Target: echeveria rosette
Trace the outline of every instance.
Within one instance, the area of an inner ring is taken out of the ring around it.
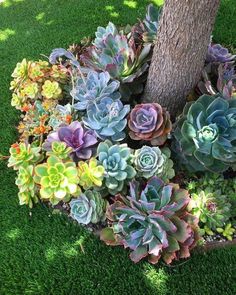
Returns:
[[[134,158],[134,162],[135,168],[141,176],[147,179],[150,178],[156,174],[160,174],[163,170],[164,158],[161,151],[158,147],[143,146],[141,149],[135,151]]]
[[[97,48],[104,48],[106,45],[106,39],[110,33],[113,37],[114,36],[118,34],[118,31],[115,25],[111,22],[109,22],[106,28],[98,26],[97,31],[96,30],[95,35],[96,37],[93,43],[96,47]]]
[[[21,143],[20,144],[16,143],[11,146],[10,151],[10,157],[8,161],[8,167],[13,167],[14,170],[18,170],[19,168],[23,166],[27,166],[33,164],[35,164],[41,161],[43,157],[40,153],[42,148],[38,147],[34,147],[29,144]]]
[[[141,140],[148,141],[154,146],[162,145],[165,143],[166,139],[172,128],[172,126],[169,113],[157,103],[146,103],[144,104],[139,104],[134,107],[130,113],[128,118],[129,136],[134,140]]]
[[[120,141],[124,139],[126,135],[124,131],[127,124],[127,119],[124,117],[129,113],[130,109],[129,105],[124,106],[120,100],[115,101],[111,98],[107,97],[104,97],[97,103],[90,104],[87,109],[87,116],[83,117],[82,119],[85,125],[89,128],[95,131],[98,137],[103,140],[106,139],[110,139],[115,142]]]
[[[180,164],[184,164],[190,172],[199,171],[204,171],[208,170],[216,173],[225,171],[236,163],[236,100],[231,100],[227,101],[219,96],[211,96],[203,95],[196,101],[187,105],[184,110],[183,115],[178,122],[174,134],[175,141],[173,147],[180,161]]]
[[[147,183],[144,189],[140,191],[138,183],[134,181],[130,183],[130,192],[129,196],[125,196],[117,195],[113,204],[108,207],[107,214],[108,219],[111,221],[112,227],[105,229],[101,232],[101,239],[108,244],[120,244],[132,250],[130,257],[132,261],[137,262],[143,258],[148,257],[149,261],[154,264],[158,262],[161,257],[168,264],[175,259],[190,257],[190,251],[195,245],[198,238],[197,229],[198,219],[189,213],[186,208],[190,200],[188,192],[181,188],[176,184],[165,185],[159,178],[153,177]]]
[[[162,179],[163,181],[167,182],[175,176],[175,173],[173,167],[173,163],[171,159],[170,158],[170,149],[166,148],[161,149],[157,147],[144,146],[140,149],[135,151],[134,158],[134,162],[135,168],[140,176],[145,178],[148,179],[155,175]]]
[[[79,183],[81,187],[86,190],[91,188],[95,186],[96,187],[101,187],[104,176],[104,174],[105,170],[103,166],[98,164],[97,160],[94,158],[92,158],[87,162],[80,161],[78,164],[78,171]]]
[[[65,142],[67,146],[72,149],[71,157],[76,161],[79,159],[87,159],[91,158],[94,152],[94,148],[97,142],[97,139],[94,131],[86,128],[82,126],[80,122],[75,121],[70,124],[71,125],[59,127],[58,130],[49,134],[43,146],[44,150],[50,151],[52,148],[52,142],[58,141]]]
[[[75,163],[71,161],[64,162],[56,156],[50,156],[45,164],[40,164],[35,167],[35,174],[34,179],[35,183],[40,184],[40,197],[50,201],[52,205],[56,205],[61,201],[68,202],[72,196],[76,196],[81,191],[78,185],[79,181],[77,168]]]
[[[51,146],[51,151],[49,151],[47,152],[47,156],[49,156],[53,155],[63,160],[67,160],[70,159],[69,155],[71,154],[72,150],[72,148],[67,146],[68,145],[64,142],[54,141]]]
[[[206,60],[209,63],[217,62],[218,63],[225,63],[234,61],[236,55],[232,55],[228,50],[227,48],[222,47],[222,45],[218,44],[210,44],[208,48],[208,50]]]
[[[127,144],[116,145],[112,145],[111,141],[106,140],[106,141],[99,144],[97,151],[99,161],[105,170],[105,185],[108,189],[110,194],[114,195],[120,192],[124,189],[125,182],[134,178],[136,174],[136,172],[132,166],[130,165],[131,151]]]
[[[78,199],[73,199],[70,203],[71,211],[70,209],[70,214],[72,218],[76,220],[79,224],[83,224],[86,225],[90,223],[96,224],[96,223],[104,221],[106,217],[105,218],[105,213],[107,205],[107,200],[103,199],[100,193],[96,191],[88,190],[84,192],[84,193],[80,195]]]
[[[20,167],[17,175],[16,182],[15,182],[18,187],[19,191],[18,195],[20,203],[20,205],[24,205],[25,204],[29,206],[31,209],[33,206],[33,204],[38,202],[38,198],[36,192],[37,191],[35,183],[33,177],[34,172],[34,168],[33,164],[28,166],[22,166]]]
[[[90,71],[87,76],[85,80],[83,79],[78,79],[75,89],[71,91],[71,94],[77,102],[73,107],[77,110],[83,111],[87,109],[89,103],[98,102],[101,98],[105,97],[109,97],[115,100],[120,99],[121,95],[118,91],[120,84],[120,82],[115,80],[111,81],[111,78],[108,72],[103,72],[99,73],[94,71]]]

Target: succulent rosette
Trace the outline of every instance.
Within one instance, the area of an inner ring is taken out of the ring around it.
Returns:
[[[52,150],[52,142],[57,141],[65,142],[67,146],[72,149],[71,157],[76,161],[79,159],[87,159],[91,158],[94,152],[94,147],[97,143],[97,139],[94,131],[88,129],[82,126],[80,122],[75,121],[70,124],[71,125],[59,127],[58,130],[49,134],[43,146],[44,149],[48,151]]]
[[[163,169],[164,162],[164,158],[162,153],[160,149],[157,147],[144,146],[140,149],[135,151],[134,158],[134,162],[136,170],[138,171],[141,176],[148,179],[155,175],[161,174],[161,173]]]
[[[40,184],[40,196],[42,199],[46,199],[50,201],[54,205],[58,204],[61,201],[67,202],[74,196],[78,193],[80,193],[80,189],[78,185],[79,180],[78,176],[78,172],[75,163],[71,161],[64,162],[56,156],[50,156],[45,164],[40,164],[35,167],[35,174],[34,179],[35,183]]]
[[[190,256],[190,251],[195,245],[198,238],[197,229],[198,219],[189,213],[186,208],[190,200],[188,190],[180,189],[178,185],[174,184],[165,185],[159,178],[153,177],[147,183],[145,188],[141,191],[137,182],[133,181],[130,185],[130,194],[126,197],[119,195],[115,198],[114,203],[108,207],[107,216],[112,224],[112,228],[104,229],[101,233],[101,239],[108,244],[120,244],[132,250],[130,257],[132,261],[137,262],[143,258],[148,257],[149,261],[154,264],[158,262],[161,256],[168,265],[173,260]]]
[[[191,172],[198,171],[222,172],[235,165],[236,161],[236,100],[231,100],[227,101],[219,96],[213,96],[203,95],[195,102],[187,104],[184,110],[183,115],[178,122],[174,134],[175,141],[173,146],[180,163],[185,165]]]
[[[136,174],[136,172],[132,166],[130,165],[129,161],[131,157],[131,153],[130,148],[128,148],[127,144],[116,145],[112,145],[112,144],[108,139],[104,142],[100,143],[97,150],[99,162],[102,164],[105,170],[105,184],[111,194],[114,195],[118,192],[122,191],[124,188],[125,181],[130,180],[134,178]]]
[[[57,99],[61,98],[62,90],[60,87],[59,83],[55,81],[46,80],[43,85],[42,88],[42,96],[43,96],[48,99]]]
[[[128,120],[128,126],[130,130],[129,133],[130,137],[134,140],[139,140],[150,141],[153,146],[162,145],[165,143],[166,139],[172,128],[172,126],[169,113],[157,103],[147,103],[143,104],[139,104],[134,107],[129,115]]]
[[[78,199],[73,199],[70,203],[71,211],[70,209],[70,214],[73,219],[75,219],[78,223],[86,225],[90,223],[96,224],[97,223],[105,220],[105,213],[107,204],[107,200],[103,199],[99,192],[90,190],[85,191],[82,195],[80,195]]]
[[[207,54],[206,61],[210,63],[215,62],[223,63],[230,62],[231,62],[235,59],[236,55],[232,55],[228,50],[228,49],[223,47],[219,44],[210,44],[208,48],[208,52]]]
[[[97,187],[101,187],[104,176],[105,169],[102,165],[98,165],[98,163],[96,159],[95,158],[91,158],[88,162],[88,163],[81,161],[78,164],[78,168],[79,184],[86,190],[91,188],[95,186]]]
[[[38,202],[38,198],[36,192],[36,186],[33,178],[34,168],[33,164],[28,166],[21,166],[19,169],[17,177],[15,182],[19,189],[18,198],[19,196],[20,205],[26,204],[27,205],[31,208],[33,207],[33,204]]]
[[[120,99],[121,95],[118,91],[120,84],[120,82],[115,80],[111,81],[111,78],[108,72],[104,72],[98,73],[94,71],[90,71],[87,76],[85,81],[82,79],[78,79],[75,89],[71,91],[71,94],[78,102],[74,104],[74,108],[81,111],[86,110],[89,104],[95,102],[99,101],[102,97],[109,97],[113,99],[113,100]]]
[[[90,104],[87,109],[87,116],[83,117],[83,121],[86,126],[95,131],[98,137],[102,139],[110,139],[113,141],[119,141],[123,140],[126,136],[124,130],[127,124],[126,116],[130,110],[130,105],[123,106],[122,102],[119,100],[114,101],[113,99],[108,97],[104,97],[97,103]]]
[[[10,157],[8,161],[8,167],[13,167],[14,170],[18,170],[20,167],[38,163],[42,159],[42,155],[40,154],[41,148],[39,147],[33,147],[29,144],[21,143],[20,144],[16,143],[11,146],[10,151]]]

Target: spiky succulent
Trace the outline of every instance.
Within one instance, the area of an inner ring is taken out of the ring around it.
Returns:
[[[71,210],[70,213],[71,217],[77,221],[78,223],[87,225],[87,224],[91,223],[95,224],[97,223],[105,220],[105,213],[107,204],[106,200],[102,198],[101,194],[96,191],[88,190],[84,192],[84,193],[80,195],[78,199],[73,199],[70,203]]]
[[[21,144],[16,143],[11,146],[10,151],[10,157],[8,161],[8,167],[13,167],[14,170],[18,170],[19,168],[23,166],[27,166],[38,163],[41,159],[42,161],[41,148],[39,147],[33,147],[32,148],[30,144],[20,143]]]
[[[111,98],[107,97],[103,97],[98,103],[94,103],[89,105],[87,111],[87,116],[83,117],[83,121],[86,126],[95,131],[98,137],[102,139],[110,139],[113,141],[120,141],[125,138],[125,134],[124,130],[126,126],[127,122],[126,116],[130,110],[130,106],[128,105],[123,106],[120,100],[115,101]]]
[[[147,12],[145,20],[143,21],[145,30],[143,34],[143,41],[146,42],[152,42],[156,40],[157,36],[157,32],[159,25],[159,21],[162,9],[159,7],[155,5],[151,4],[149,4],[147,8]]]
[[[90,102],[95,103],[99,101],[104,97],[109,97],[113,99],[113,100],[120,99],[121,95],[118,91],[120,85],[119,81],[113,80],[112,82],[108,72],[104,72],[98,73],[94,71],[90,71],[87,76],[86,80],[82,79],[78,79],[75,89],[72,90],[71,94],[78,102],[74,104],[74,108],[82,111],[87,109]]]
[[[91,158],[88,162],[88,163],[80,161],[78,164],[78,170],[79,184],[86,190],[91,188],[95,186],[100,187],[102,186],[102,182],[104,177],[104,173],[105,169],[102,165],[98,165],[97,161],[95,158]]]
[[[38,202],[38,198],[36,192],[36,188],[33,177],[34,169],[34,165],[30,165],[25,167],[23,166],[20,167],[18,173],[17,177],[15,182],[19,189],[18,198],[19,196],[20,205],[26,204],[27,205],[31,208],[33,207],[33,204]]]
[[[143,47],[136,47],[134,40],[131,37],[130,41],[123,33],[118,33],[118,31],[113,24],[110,23],[108,29],[103,28],[99,27],[99,36],[95,41],[94,46],[88,48],[87,53],[81,56],[81,60],[88,66],[93,69],[97,70],[106,71],[110,74],[112,78],[120,80],[123,83],[132,82],[136,78],[142,75],[148,68],[147,62],[150,58],[149,56],[151,45],[146,45]],[[112,27],[112,30],[109,28]]]
[[[34,181],[40,185],[40,198],[48,200],[52,203],[51,204],[55,205],[62,201],[67,202],[71,199],[72,195],[74,196],[79,193],[80,193],[80,189],[78,185],[79,181],[78,177],[78,173],[75,162],[70,161],[64,162],[56,156],[50,156],[45,164],[40,164],[35,167],[35,172]]]
[[[236,100],[231,100],[227,101],[219,96],[211,97],[213,96],[203,95],[196,101],[186,105],[182,116],[179,120],[174,133],[175,142],[173,146],[178,155],[181,164],[183,164],[191,171],[201,171],[208,170],[214,172],[221,172],[227,170],[228,168],[236,163],[236,109]]]
[[[201,221],[202,228],[207,227],[207,229],[215,231],[217,227],[222,227],[227,220],[228,222],[230,215],[230,205],[227,201],[227,196],[222,195],[218,195],[217,192],[213,193],[209,192],[207,191],[200,191],[196,193],[191,194],[191,200],[189,204],[189,209],[193,215],[195,215]]]
[[[149,261],[154,264],[158,262],[161,256],[168,265],[172,260],[180,258],[185,258],[190,255],[189,250],[195,245],[197,238],[197,226],[198,220],[192,215],[187,212],[186,207],[190,200],[187,190],[180,189],[178,185],[174,184],[165,185],[160,179],[153,177],[148,182],[145,188],[140,192],[138,183],[133,181],[130,185],[130,192],[129,196],[124,197],[120,195],[116,197],[114,203],[108,208],[107,217],[112,221],[113,238],[111,229],[102,230],[101,237],[105,242],[116,241],[123,246],[132,250],[130,257],[134,262],[139,262],[143,257],[148,257]]]
[[[152,145],[162,145],[165,143],[166,139],[172,128],[172,126],[169,113],[157,103],[147,103],[143,104],[139,104],[134,107],[130,113],[128,119],[128,125],[130,130],[129,133],[130,137],[134,140],[142,140],[151,142]]]
[[[59,127],[57,131],[51,133],[47,138],[43,146],[44,150],[50,151],[52,148],[52,143],[56,141],[61,142],[65,142],[67,146],[72,149],[71,157],[76,161],[79,159],[90,159],[94,151],[94,147],[97,142],[97,139],[94,131],[88,129],[83,127],[79,121],[75,121],[70,124],[71,125]]]
[[[133,167],[129,163],[130,158],[131,156],[131,152],[129,148],[128,148],[126,144],[117,145],[113,145],[110,141],[106,140],[105,142],[100,143],[97,150],[99,162],[102,164],[105,170],[105,184],[111,194],[114,195],[118,192],[122,191],[124,187],[125,181],[130,180],[134,177],[136,173]]]
[[[228,62],[232,62],[235,59],[236,55],[232,55],[228,50],[228,49],[223,47],[219,44],[210,44],[208,48],[208,52],[207,54],[206,61],[210,63],[215,62],[224,63]]]

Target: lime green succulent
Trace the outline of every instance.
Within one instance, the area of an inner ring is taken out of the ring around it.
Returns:
[[[35,82],[28,81],[23,85],[22,94],[26,97],[32,99],[36,99],[39,91],[38,84]]]
[[[18,93],[14,93],[12,94],[11,105],[14,107],[16,107],[16,109],[21,109],[23,106],[27,101],[27,97],[23,96]]]
[[[235,230],[235,228],[233,228],[231,223],[229,223],[223,228],[217,228],[217,232],[221,234],[226,238],[231,241],[232,241]]]
[[[47,156],[51,156],[52,155],[56,156],[61,159],[63,160],[70,159],[70,157],[69,156],[72,151],[72,148],[68,147],[67,146],[65,142],[59,142],[56,141],[52,142],[52,150],[47,152]]]
[[[43,199],[47,199],[54,205],[58,204],[62,200],[67,203],[71,198],[71,196],[75,196],[80,193],[80,189],[78,185],[79,180],[76,165],[74,162],[70,161],[63,163],[62,160],[55,156],[50,156],[45,164],[40,164],[35,167],[35,172],[34,181],[41,186],[40,191],[40,197]]]
[[[62,90],[59,85],[59,83],[54,81],[55,82],[49,81],[51,80],[46,80],[42,87],[42,96],[43,96],[48,99],[59,99],[61,95],[62,91]]]
[[[12,74],[12,77],[19,79],[23,79],[27,78],[28,74],[28,70],[29,64],[26,59],[23,59],[22,62],[18,63],[17,64]]]
[[[36,186],[33,177],[34,169],[34,165],[30,165],[26,167],[22,166],[19,169],[18,174],[15,182],[19,189],[18,198],[19,196],[20,205],[26,204],[27,205],[31,208],[33,207],[33,204],[38,202],[38,198],[36,194]]]
[[[97,160],[95,158],[91,158],[88,162],[89,163],[81,161],[78,163],[78,167],[79,183],[82,187],[86,190],[94,186],[101,187],[104,176],[105,170],[103,166],[97,164]]]
[[[29,144],[22,143],[18,144],[16,143],[11,146],[10,151],[10,157],[8,161],[8,167],[13,167],[14,170],[18,170],[21,166],[27,167],[28,165],[35,164],[42,160],[42,156],[43,157],[40,153],[42,148],[38,147],[33,147]]]

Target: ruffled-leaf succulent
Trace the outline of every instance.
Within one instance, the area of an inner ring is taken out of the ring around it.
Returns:
[[[103,199],[100,193],[96,191],[91,190],[87,190],[76,199],[74,199],[70,202],[70,206],[71,208],[70,213],[71,217],[77,221],[78,223],[86,225],[90,223],[96,224],[96,223],[104,221],[106,217],[105,218],[105,213],[107,205],[107,200]]]
[[[65,142],[67,146],[72,149],[71,157],[76,161],[79,159],[88,159],[92,156],[94,151],[94,147],[97,143],[97,139],[94,131],[88,129],[82,126],[80,122],[75,121],[70,124],[71,125],[59,127],[56,131],[51,133],[47,138],[43,146],[44,150],[50,151],[52,148],[52,143],[55,141],[61,142]]]
[[[178,185],[174,184],[165,185],[160,179],[153,177],[147,183],[145,188],[140,192],[138,183],[134,181],[130,183],[130,195],[125,197],[118,194],[113,204],[108,207],[107,216],[112,223],[113,239],[112,233],[110,228],[103,230],[100,237],[106,242],[114,244],[114,241],[132,250],[130,257],[132,261],[137,262],[143,258],[148,257],[149,261],[154,264],[158,262],[161,257],[168,264],[175,259],[190,257],[190,251],[195,245],[198,238],[197,229],[198,220],[185,209],[190,200],[187,190],[180,189]]]
[[[113,145],[108,139],[104,142],[100,143],[97,150],[99,162],[102,164],[105,170],[105,184],[111,194],[114,195],[119,192],[123,190],[125,182],[134,178],[136,174],[136,172],[132,166],[130,165],[129,161],[131,157],[131,152],[129,147],[125,144],[117,145]]]
[[[8,167],[13,167],[14,170],[18,170],[19,168],[23,166],[27,166],[38,163],[42,160],[41,149],[40,147],[33,147],[29,144],[21,143],[20,144],[16,143],[11,146],[10,151],[10,157],[8,161]]]
[[[78,175],[78,171],[74,162],[70,161],[64,162],[56,156],[50,156],[45,164],[40,164],[35,167],[35,172],[34,181],[40,185],[40,198],[48,200],[52,203],[50,204],[56,205],[61,201],[68,202],[72,196],[76,196],[81,191],[78,185],[79,181]]]
[[[83,121],[86,126],[95,131],[98,137],[102,139],[110,139],[113,141],[120,141],[125,138],[125,134],[124,130],[127,124],[126,116],[130,110],[130,105],[123,105],[119,99],[115,101],[111,98],[107,97],[103,97],[98,103],[94,103],[89,105],[87,111],[87,116],[83,117]]]
[[[140,176],[145,178],[148,179],[155,175],[162,179],[162,180],[167,181],[175,176],[172,159],[171,161],[170,156],[170,149],[166,148],[161,149],[157,147],[143,146],[142,148],[135,151],[134,158],[134,162],[135,168]]]
[[[106,97],[112,98],[113,100],[120,99],[121,95],[118,91],[120,84],[120,82],[115,80],[112,81],[108,72],[104,72],[98,73],[94,71],[90,71],[87,76],[85,80],[83,79],[78,79],[76,86],[71,92],[72,97],[74,97],[77,102],[73,107],[77,110],[83,111],[87,109],[89,103],[95,103],[101,100],[101,98]]]
[[[206,60],[209,63],[217,62],[222,63],[231,62],[235,59],[236,55],[232,55],[228,50],[228,49],[223,47],[219,44],[211,44],[208,46],[208,50]]]
[[[172,126],[169,113],[157,103],[146,103],[144,104],[139,104],[134,107],[130,113],[128,119],[128,126],[130,130],[129,134],[132,140],[142,140],[151,142],[151,144],[155,146],[164,144],[172,128]]]
[[[231,100],[227,101],[219,96],[211,97],[213,96],[203,95],[195,102],[187,104],[180,119],[177,124],[174,134],[175,141],[173,147],[180,161],[180,164],[184,164],[191,172],[208,170],[214,172],[223,172],[236,163],[236,100]]]
[[[26,204],[27,205],[31,208],[33,207],[33,204],[38,202],[38,198],[36,192],[36,186],[33,177],[34,172],[34,168],[33,164],[28,166],[21,166],[19,169],[17,177],[15,182],[19,189],[18,198],[19,196],[20,205]]]
[[[95,186],[97,187],[101,187],[104,176],[105,169],[102,165],[98,165],[97,161],[95,158],[91,158],[88,162],[88,163],[81,161],[78,164],[78,172],[79,182],[80,186],[84,188],[86,190],[91,188]]]

